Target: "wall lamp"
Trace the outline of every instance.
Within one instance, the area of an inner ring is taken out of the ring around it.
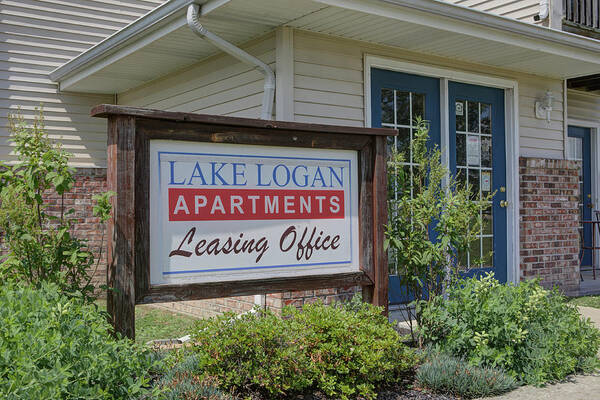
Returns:
[[[551,113],[552,109],[553,95],[551,91],[546,91],[544,98],[540,100],[535,102],[535,112],[536,118],[541,119],[545,119],[549,123],[551,120]]]

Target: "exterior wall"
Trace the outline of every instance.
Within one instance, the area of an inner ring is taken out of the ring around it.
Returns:
[[[540,12],[539,0],[443,0],[458,5],[492,13],[522,21],[534,23],[533,17]]]
[[[198,63],[181,71],[119,95],[118,104],[123,105],[143,107],[172,111],[190,112],[253,118],[259,118],[260,114],[264,81],[264,75],[252,66],[240,62],[228,55],[220,54]],[[247,44],[244,49],[274,68],[275,60],[275,34],[271,34]]]
[[[52,138],[60,140],[66,149],[73,154],[73,165],[83,167],[105,166],[106,152],[106,121],[89,117],[89,108],[100,103],[113,103],[113,96],[72,94],[59,92],[58,85],[49,80],[48,73],[160,4],[164,0],[125,0],[121,1],[99,0],[95,1],[85,0],[7,0],[2,2],[0,13],[2,20],[0,56],[0,160],[12,159],[8,133],[7,114],[21,109],[26,119],[33,119],[35,108],[43,104],[46,118],[46,127]]]
[[[563,81],[528,75],[517,75],[506,71],[411,53],[397,49],[355,41],[334,38],[302,31],[294,31],[294,117],[297,122],[308,122],[360,126],[364,126],[365,117],[363,91],[363,58],[365,53],[412,62],[466,71],[517,80],[519,85],[520,155],[528,157],[563,158],[564,139],[563,112]],[[550,125],[544,120],[535,119],[534,104],[537,99],[544,97],[546,90],[551,90],[554,95],[553,108]]]
[[[590,93],[574,90],[568,90],[567,95],[567,110],[569,118],[573,118],[590,121],[594,121],[600,124],[600,95],[595,95]]]
[[[569,295],[577,295],[579,290],[579,231],[578,196],[579,192],[578,175],[579,163],[575,161],[561,160],[551,160],[543,158],[530,158],[520,157],[520,261],[521,279],[540,278],[543,285],[547,287],[559,286],[562,291]]]

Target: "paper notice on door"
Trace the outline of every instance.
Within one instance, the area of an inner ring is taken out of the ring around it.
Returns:
[[[489,192],[491,189],[491,172],[489,171],[482,171],[481,176],[481,191],[485,192]]]
[[[467,135],[467,164],[470,166],[480,166],[480,157],[481,149],[480,140],[479,136]]]

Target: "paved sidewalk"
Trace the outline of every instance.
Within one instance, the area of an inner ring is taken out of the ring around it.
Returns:
[[[540,388],[528,386],[520,388],[505,395],[495,397],[487,398],[487,400],[591,400],[600,399],[600,375],[572,376],[568,381]],[[582,315],[591,319],[596,326],[600,329],[600,309],[585,307],[579,307]]]
[[[517,389],[505,395],[485,399],[488,400],[591,400],[600,399],[600,376],[596,375],[578,376],[572,377],[571,381],[555,384],[540,388],[528,386]]]

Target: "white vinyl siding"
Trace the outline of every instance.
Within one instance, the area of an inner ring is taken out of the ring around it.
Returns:
[[[473,8],[482,11],[488,12],[522,21],[534,23],[533,17],[540,12],[539,0],[445,0],[447,2],[462,6]]]
[[[600,123],[600,95],[596,95],[589,93],[573,90],[568,90],[567,95],[567,110],[569,118],[577,119]]]
[[[228,55],[221,54],[198,63],[185,69],[119,95],[117,104],[124,105],[159,109],[163,110],[255,118],[260,118],[264,80],[264,75],[254,67],[240,62]],[[270,34],[241,47],[274,68],[275,64],[275,34]]]
[[[162,3],[162,0],[123,0],[0,0],[1,29],[0,34],[0,160],[12,160],[7,115],[21,109],[23,115],[30,121],[35,115],[35,108],[43,104],[46,126],[51,137],[62,142],[64,148],[73,154],[72,165],[82,167],[103,167],[106,163],[106,120],[89,117],[90,108],[100,103],[112,103],[115,97],[104,95],[87,95],[59,92],[58,85],[49,80],[48,73]]]
[[[563,90],[562,81],[529,75],[516,74],[439,58],[429,57],[392,48],[361,42],[335,38],[296,30],[294,34],[294,108],[296,121],[347,125],[352,126],[364,126],[365,121],[363,91],[363,58],[365,53],[423,64],[428,64],[451,69],[480,73],[516,80],[519,86],[520,155],[529,157],[562,158],[564,142],[563,133]],[[546,90],[552,90],[554,97],[550,124],[534,117],[534,102],[545,95]]]

